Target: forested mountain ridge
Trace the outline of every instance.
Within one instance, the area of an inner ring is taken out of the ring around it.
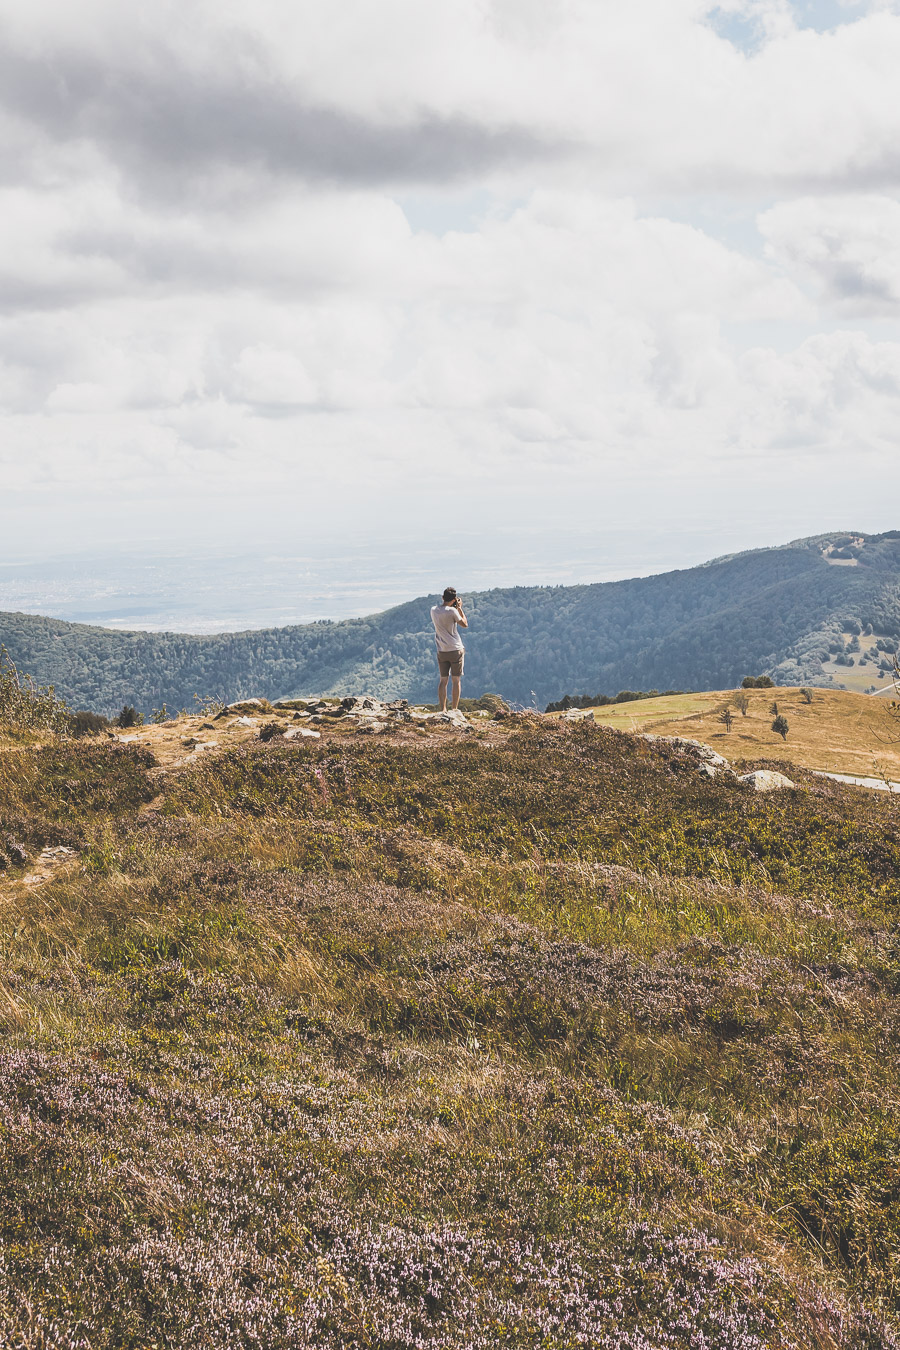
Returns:
[[[734,686],[748,671],[770,673],[777,682],[841,686],[854,663],[868,669],[853,676],[878,683],[900,636],[900,530],[878,535],[836,533],[718,559],[698,567],[637,579],[588,585],[497,589],[468,596],[467,687],[478,692],[489,688],[517,701],[541,704],[566,692],[615,692],[622,688],[718,688]],[[378,614],[353,620],[204,636],[116,631],[34,615],[0,613],[0,639],[19,668],[55,688],[75,706],[110,712],[129,702],[146,712],[166,702],[170,708],[191,705],[194,695],[287,697],[293,694],[367,692],[420,699],[433,696],[434,659],[428,610],[435,597],[422,597]]]

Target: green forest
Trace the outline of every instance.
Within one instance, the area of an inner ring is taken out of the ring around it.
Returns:
[[[776,683],[841,686],[840,670],[855,663],[870,666],[873,685],[888,669],[900,635],[900,530],[878,535],[831,534],[719,559],[701,566],[643,578],[591,585],[501,588],[465,597],[471,626],[467,635],[466,684],[470,691],[492,690],[521,705],[541,707],[566,694],[615,694],[621,689],[733,687],[749,672],[770,674]],[[428,609],[437,597],[426,596],[362,619],[204,636],[116,631],[22,613],[0,613],[0,641],[20,671],[54,687],[73,706],[110,714],[128,703],[147,713],[165,704],[171,709],[192,706],[196,695],[231,701],[256,694],[270,699],[320,693],[367,693],[420,700],[432,697],[435,673]]]

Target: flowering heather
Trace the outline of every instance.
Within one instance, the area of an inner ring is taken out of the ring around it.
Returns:
[[[337,729],[314,743],[268,741],[165,773],[136,747],[79,742],[0,754],[0,834],[17,841],[0,881],[0,1344],[20,1350],[351,1350],[449,1350],[502,1346],[568,1350],[899,1350],[900,1270],[900,950],[896,919],[900,802],[798,775],[801,787],[775,802],[727,781],[700,779],[671,751],[596,728],[511,719],[458,741],[401,731],[359,741]],[[66,842],[78,856],[37,886],[24,881],[29,852]]]

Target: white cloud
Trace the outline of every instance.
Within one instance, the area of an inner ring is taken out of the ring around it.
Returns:
[[[443,7],[412,0],[216,0],[138,5],[135,0],[35,0],[26,7],[0,0],[0,406],[6,416],[0,454],[8,513],[16,491],[78,499],[79,491],[165,510],[166,490],[218,492],[238,516],[250,491],[277,491],[286,506],[339,473],[372,502],[467,479],[500,511],[511,475],[538,516],[553,491],[575,511],[614,477],[677,482],[686,499],[703,492],[712,466],[758,455],[787,464],[864,448],[893,474],[890,428],[898,410],[897,349],[876,327],[900,302],[900,204],[889,194],[900,160],[899,15],[877,4],[815,32],[806,7],[779,0],[635,0],[623,7],[578,0],[465,0]],[[465,228],[413,229],[401,202],[452,190],[472,203]],[[714,8],[759,23],[757,45],[741,51],[710,26]],[[781,334],[799,324],[811,335],[790,347]]]
[[[826,303],[840,313],[852,317],[900,314],[900,202],[885,196],[863,195],[834,198],[806,198],[780,203],[760,216],[759,227],[766,239],[768,255],[798,275],[817,290]]]

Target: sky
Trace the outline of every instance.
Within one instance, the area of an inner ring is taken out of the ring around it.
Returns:
[[[450,566],[458,582],[634,574],[827,530],[898,528],[900,368],[900,3],[886,0],[406,0],[28,0],[0,3],[0,561],[8,567],[90,552],[111,561],[160,553],[265,557],[271,549],[325,559],[349,545],[377,572],[379,551],[418,560],[405,585],[434,591]]]

